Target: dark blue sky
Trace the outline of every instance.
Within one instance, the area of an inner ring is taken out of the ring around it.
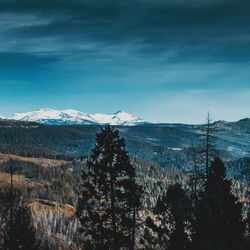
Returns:
[[[0,0],[0,114],[9,115],[14,112],[31,110],[43,107],[63,109],[68,108],[76,109],[89,113],[101,112],[112,113],[120,109],[152,119],[170,122],[202,122],[208,110],[211,111],[214,119],[236,120],[250,115],[250,0],[244,0],[77,0]]]

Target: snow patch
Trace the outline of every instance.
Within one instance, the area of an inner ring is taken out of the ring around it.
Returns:
[[[171,147],[166,148],[174,151],[180,151],[184,148]]]

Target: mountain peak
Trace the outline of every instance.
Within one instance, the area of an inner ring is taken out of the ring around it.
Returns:
[[[47,108],[42,108],[37,110],[29,112],[23,113],[16,113],[9,119],[25,121],[37,122],[42,124],[57,125],[72,125],[76,124],[81,125],[89,125],[93,124],[98,125],[108,124],[116,126],[118,125],[125,126],[130,126],[153,123],[145,120],[144,119],[125,112],[121,110],[113,114],[93,114],[95,115],[83,113],[77,110],[72,109],[58,110]]]

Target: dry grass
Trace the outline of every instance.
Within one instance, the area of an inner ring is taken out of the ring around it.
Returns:
[[[19,156],[11,154],[1,154],[0,152],[0,161],[7,161],[11,160],[16,161],[22,161],[31,163],[45,167],[55,167],[60,165],[64,165],[68,163],[67,161],[63,160],[59,160],[44,158],[34,158]]]
[[[58,202],[41,199],[28,199],[30,200],[26,200],[25,205],[31,209],[31,211],[36,211],[48,213],[50,212],[55,213],[62,213],[68,216],[74,216],[76,211],[75,207],[72,206],[68,204],[63,204]]]
[[[13,184],[15,188],[37,188],[41,187],[45,185],[49,185],[49,182],[44,180],[33,180],[26,178],[22,175],[13,175]],[[0,182],[2,187],[7,187],[9,184],[10,186],[10,174],[6,173],[1,173],[0,171]]]

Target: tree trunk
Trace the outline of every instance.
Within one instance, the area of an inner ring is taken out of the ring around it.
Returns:
[[[134,206],[133,211],[133,220],[132,235],[131,250],[134,250],[135,246],[135,235],[136,221],[136,210]]]
[[[117,231],[116,227],[116,223],[115,208],[115,201],[114,184],[114,176],[112,166],[111,168],[111,176],[110,185],[111,201],[111,205],[112,221],[112,246],[112,250],[116,250],[117,249],[117,245],[116,232]]]

